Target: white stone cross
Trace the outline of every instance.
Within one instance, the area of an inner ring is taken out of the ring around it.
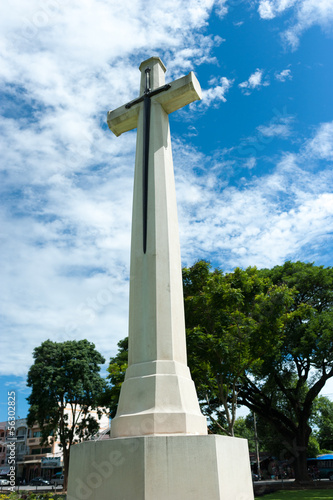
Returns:
[[[134,185],[131,254],[129,324],[129,362],[120,396],[117,413],[111,424],[111,437],[169,434],[207,434],[206,418],[201,414],[194,385],[187,366],[182,281],[176,198],[168,114],[192,102],[201,98],[201,88],[193,72],[165,86],[165,67],[159,58],[153,57],[140,64],[141,77],[140,98],[108,113],[108,126],[116,136],[137,127],[137,140]]]

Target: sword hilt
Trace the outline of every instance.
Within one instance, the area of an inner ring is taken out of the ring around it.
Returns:
[[[145,75],[146,79],[145,84],[145,89],[144,93],[146,94],[150,92],[151,91],[150,84],[150,74],[151,70],[148,66],[145,70]]]

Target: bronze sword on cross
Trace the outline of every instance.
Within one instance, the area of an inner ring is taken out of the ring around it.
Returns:
[[[142,190],[143,223],[143,252],[146,253],[147,241],[147,219],[148,197],[148,183],[149,161],[149,149],[150,127],[151,101],[151,97],[156,95],[171,88],[171,84],[166,84],[156,89],[151,90],[150,81],[150,76],[151,70],[149,66],[145,70],[145,87],[144,94],[140,97],[131,101],[125,105],[125,109],[129,109],[134,105],[143,101],[144,107],[143,124],[144,122],[143,131],[143,173],[142,177],[143,181]]]
[[[150,125],[151,119],[151,101],[161,105],[164,111],[168,114],[196,100],[201,99],[201,92],[200,85],[195,76],[192,72],[181,78],[170,83],[161,85],[165,81],[154,81],[154,74],[151,68],[150,62],[154,68],[157,58],[151,58],[140,66],[142,73],[141,88],[143,92],[139,98],[135,99],[115,110],[109,111],[107,120],[109,127],[114,133],[117,136],[138,126],[138,120],[140,108],[140,103],[143,103],[143,113],[142,130],[137,130],[143,139],[142,148],[142,230],[143,254],[146,254],[147,248],[148,218],[148,199],[149,185],[148,181],[149,169],[149,154],[151,146],[151,129]]]

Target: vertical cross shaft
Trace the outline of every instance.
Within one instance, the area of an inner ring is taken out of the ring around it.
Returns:
[[[147,243],[147,228],[148,206],[148,186],[149,164],[149,152],[150,130],[151,100],[152,97],[162,92],[168,90],[171,86],[168,84],[164,85],[153,90],[151,90],[151,80],[150,76],[152,68],[148,67],[145,70],[145,86],[143,95],[137,99],[136,99],[125,105],[125,108],[129,109],[134,105],[143,101],[143,153],[142,174],[143,186],[142,193],[143,193],[142,200],[142,204],[143,218],[142,222],[143,226],[143,252],[146,253]]]
[[[130,285],[129,338],[129,362],[121,392],[116,416],[112,421],[111,432],[113,437],[150,434],[207,434],[206,421],[200,411],[194,385],[187,366],[181,266],[176,200],[168,114],[200,97],[200,86],[192,73],[169,84],[164,84],[165,67],[158,57],[141,63],[141,86],[139,98],[108,114],[108,124],[116,135],[138,126],[134,185]]]

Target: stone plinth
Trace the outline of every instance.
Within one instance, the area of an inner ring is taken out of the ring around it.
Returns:
[[[250,500],[254,500],[247,441],[243,439],[216,435],[200,436],[169,436],[147,436],[124,438],[116,438],[108,440],[82,443],[71,448],[70,471],[67,500]]]

